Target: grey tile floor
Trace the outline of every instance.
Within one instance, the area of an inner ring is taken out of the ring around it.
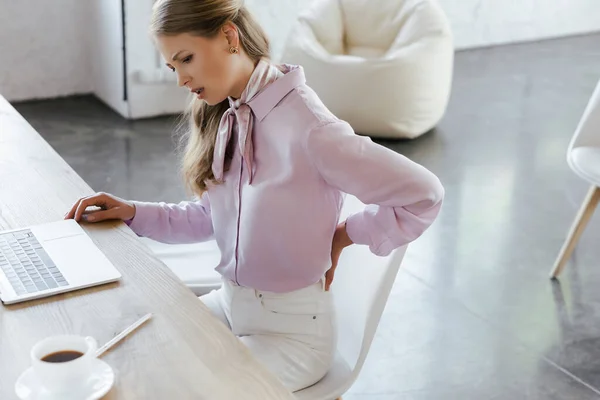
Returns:
[[[600,215],[593,218],[559,284],[548,280],[548,272],[588,187],[569,170],[564,157],[568,143],[600,73],[600,34],[470,51],[457,53],[453,92],[446,116],[436,130],[414,141],[385,141],[381,143],[420,162],[439,175],[448,192],[442,214],[429,231],[410,247],[397,279],[364,370],[345,400],[520,399],[600,399]],[[171,133],[175,118],[160,118],[131,122],[125,121],[92,97],[78,97],[26,103],[15,106],[94,189],[112,192],[122,197],[143,200],[177,201],[186,196],[177,177],[177,165]]]

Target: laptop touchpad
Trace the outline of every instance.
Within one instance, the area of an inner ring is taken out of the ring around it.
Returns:
[[[32,231],[39,241],[44,242],[72,236],[81,235],[85,233],[75,220],[66,220],[57,222],[33,227]]]

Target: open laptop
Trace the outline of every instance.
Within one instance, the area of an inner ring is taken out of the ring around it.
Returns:
[[[120,278],[120,274],[75,220],[64,220],[51,223],[7,231],[0,231],[0,298],[5,305],[44,297],[116,281]]]

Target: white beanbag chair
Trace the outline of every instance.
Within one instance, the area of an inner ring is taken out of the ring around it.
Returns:
[[[451,32],[446,16],[435,0],[317,0],[299,19],[288,37],[282,60],[286,63],[303,65],[307,79],[307,84],[313,88],[327,107],[338,117],[349,122],[356,132],[373,136],[392,138],[414,138],[433,128],[440,120],[447,105],[451,86],[454,52]]]

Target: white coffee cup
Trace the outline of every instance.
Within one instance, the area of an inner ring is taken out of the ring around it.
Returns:
[[[30,354],[34,371],[41,384],[50,391],[59,392],[79,387],[92,375],[93,369],[93,362],[96,358],[97,343],[95,338],[72,335],[60,335],[46,338],[37,343],[32,349]],[[53,362],[41,361],[45,356],[63,351],[74,351],[82,353],[81,357],[65,362]]]

